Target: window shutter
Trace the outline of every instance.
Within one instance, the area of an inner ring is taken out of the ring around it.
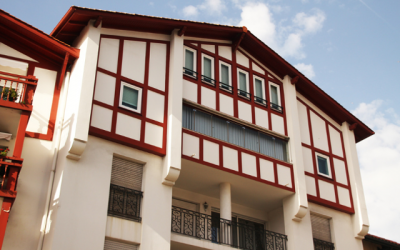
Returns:
[[[110,240],[106,239],[105,242],[104,246],[104,250],[138,250],[138,246],[136,245],[126,243],[115,241]]]
[[[329,242],[331,242],[330,222],[329,219],[315,215],[311,214],[311,220],[312,226],[313,238]]]
[[[111,180],[111,184],[113,184],[135,190],[141,191],[142,184],[143,166],[142,164],[137,163],[126,160],[120,158],[114,157],[113,160],[112,167]]]

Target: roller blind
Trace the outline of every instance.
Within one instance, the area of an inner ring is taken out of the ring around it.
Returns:
[[[110,240],[106,239],[105,242],[104,246],[104,250],[138,250],[138,246],[136,245],[126,243],[115,241]]]
[[[141,191],[142,184],[143,166],[142,164],[137,163],[119,158],[114,156],[112,166],[111,180],[111,184],[113,184],[135,190]]]
[[[319,216],[311,214],[311,220],[312,226],[313,238],[329,242],[331,242],[330,222],[330,220],[326,218]]]

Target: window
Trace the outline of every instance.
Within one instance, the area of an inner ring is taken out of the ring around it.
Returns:
[[[220,62],[220,80],[219,78],[220,84],[220,88],[223,90],[230,92],[232,92],[231,75],[231,66],[221,61]]]
[[[212,85],[215,86],[214,73],[214,58],[206,55],[204,54],[202,54],[202,81],[204,82]]]
[[[184,71],[183,69],[184,74],[189,76],[192,77],[197,78],[196,65],[196,50],[186,47],[185,46],[184,61]]]
[[[254,96],[254,100],[259,104],[266,106],[267,104],[267,102],[265,96],[265,90],[264,79],[260,78],[261,77],[254,76],[254,90],[255,88]]]
[[[116,250],[114,249],[123,250],[137,250],[139,246],[134,244],[127,243],[113,240],[114,239],[110,239],[106,238],[105,241],[104,246],[104,250]]]
[[[119,102],[119,106],[126,109],[139,113],[141,112],[141,107],[142,89],[136,86],[129,84],[125,82],[121,82],[120,98]]]
[[[319,249],[334,250],[334,244],[332,243],[331,234],[330,219],[328,218],[313,214],[310,215],[311,218],[312,232],[314,240],[314,247],[315,249]]]
[[[321,175],[326,176],[324,177],[332,178],[331,172],[330,170],[329,157],[319,153],[316,153],[316,158],[318,174]]]
[[[114,157],[112,162],[111,181],[109,198],[108,215],[111,216],[129,220],[137,221],[141,221],[140,212],[142,194],[141,190],[142,184],[143,165],[120,158]]]
[[[269,82],[270,92],[270,102],[271,108],[279,112],[282,112],[283,110],[281,106],[280,93],[280,89],[279,85],[275,84],[276,83]]]
[[[244,71],[240,70],[238,70],[238,92],[239,96],[244,97],[250,99],[251,95],[250,97],[248,82],[248,73]]]
[[[287,147],[287,141],[272,136],[259,131],[227,120],[192,108],[188,106],[184,105],[182,115],[182,127],[220,140],[257,152],[289,163]]]

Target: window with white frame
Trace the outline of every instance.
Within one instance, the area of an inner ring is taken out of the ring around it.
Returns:
[[[202,81],[212,85],[215,85],[214,74],[214,58],[210,56],[203,54],[202,55]]]
[[[197,78],[196,66],[196,50],[192,49],[188,47],[185,47],[184,60],[184,68],[183,70],[184,74],[192,77]]]
[[[223,90],[230,92],[232,92],[231,75],[231,65],[228,64],[221,61],[220,62],[220,80],[219,78],[220,84],[220,88]]]
[[[242,70],[238,69],[238,94],[243,97],[250,99],[249,87],[248,74],[248,73]]]
[[[141,108],[142,90],[141,88],[127,83],[125,82],[121,82],[120,96],[119,105],[120,107],[139,113],[141,113]]]
[[[257,76],[254,76],[254,101],[262,105],[266,106],[265,90],[265,86],[264,79],[261,78]]]
[[[277,111],[282,112],[281,102],[280,95],[280,87],[279,85],[272,82],[269,82],[270,102],[271,108]]]
[[[315,154],[316,158],[317,168],[318,174],[329,178],[332,178],[331,170],[329,161],[330,163],[329,157],[320,153],[316,152]]]

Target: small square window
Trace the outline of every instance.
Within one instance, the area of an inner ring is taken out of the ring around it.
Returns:
[[[126,109],[139,113],[141,112],[141,107],[142,89],[136,86],[129,84],[125,82],[121,82],[120,98],[119,102],[119,106]]]
[[[215,86],[214,73],[214,58],[206,55],[204,54],[202,54],[202,81],[211,85]]]
[[[221,60],[220,62],[220,80],[219,78],[220,84],[220,89],[227,91],[232,93],[231,74],[231,67],[229,64],[223,63]]]
[[[330,168],[329,157],[319,153],[316,153],[316,157],[317,167],[318,174],[329,178],[332,178],[331,172]]]
[[[260,78],[261,77],[254,76],[254,98],[255,102],[264,106],[268,105],[265,97],[265,88],[264,79]]]
[[[196,59],[196,50],[186,47],[185,46],[184,55],[184,64],[183,73],[188,76],[192,77],[197,78],[197,74]]]
[[[239,96],[243,97],[247,99],[250,99],[251,96],[249,92],[248,79],[248,73],[242,70],[238,70],[238,92]]]
[[[283,112],[283,108],[281,106],[280,93],[280,89],[279,85],[275,84],[276,83],[269,82],[270,98],[270,102],[271,108],[277,111],[282,113]]]

